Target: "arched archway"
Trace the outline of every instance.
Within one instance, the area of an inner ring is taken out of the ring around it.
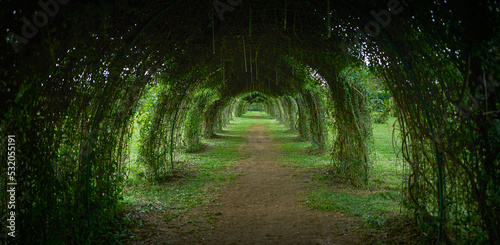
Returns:
[[[370,127],[366,101],[354,67],[368,66],[376,74],[384,78],[398,108],[398,120],[401,126],[402,152],[412,171],[406,189],[411,209],[418,220],[433,220],[440,237],[454,229],[453,218],[476,228],[491,242],[498,240],[499,139],[498,53],[499,13],[497,1],[479,1],[475,2],[391,1],[376,3],[325,0],[321,1],[212,1],[201,4],[196,1],[154,2],[128,1],[113,2],[95,1],[86,3],[63,1],[3,1],[1,10],[6,42],[2,43],[1,93],[3,98],[1,131],[3,135],[16,135],[18,188],[23,190],[18,205],[21,237],[19,241],[28,243],[60,239],[59,234],[52,232],[62,227],[81,227],[72,221],[85,217],[89,224],[81,226],[87,233],[98,219],[111,215],[119,197],[121,178],[119,174],[126,158],[125,152],[133,116],[138,110],[138,102],[152,85],[158,84],[157,101],[148,108],[154,112],[148,122],[149,132],[143,154],[155,162],[160,162],[175,145],[174,132],[180,132],[185,123],[204,120],[204,128],[185,132],[192,140],[203,135],[209,136],[229,119],[235,99],[246,93],[258,92],[269,98],[267,108],[288,123],[291,107],[297,108],[298,130],[312,132],[307,138],[320,149],[325,146],[319,114],[324,103],[317,99],[325,94],[332,102],[336,130],[340,133],[335,140],[334,159],[358,164],[351,174],[367,173]],[[186,107],[204,108],[203,118]],[[41,220],[48,228],[40,230],[34,229]],[[2,206],[6,207],[7,194],[3,191]],[[4,162],[2,172],[8,173],[8,162]],[[2,147],[3,156],[9,154],[8,147]],[[7,183],[7,174],[3,174],[2,181]],[[480,220],[471,223],[465,217]],[[57,212],[47,212],[53,207],[57,207]]]

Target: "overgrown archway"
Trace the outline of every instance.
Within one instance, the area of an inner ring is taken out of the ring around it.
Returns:
[[[195,1],[161,2],[122,1],[118,2],[95,1],[86,3],[53,0],[37,3],[25,1],[3,1],[1,10],[6,38],[2,45],[1,91],[3,100],[0,132],[4,135],[15,135],[15,149],[11,149],[6,138],[1,145],[3,156],[15,154],[16,214],[19,243],[58,242],[89,242],[99,234],[99,224],[107,222],[115,215],[123,181],[123,168],[128,159],[127,148],[135,115],[142,113],[149,115],[141,119],[143,141],[142,156],[157,176],[172,167],[174,150],[184,147],[194,150],[200,146],[198,139],[203,136],[209,137],[247,106],[241,96],[258,92],[269,113],[300,132],[319,151],[332,151],[333,166],[358,185],[363,185],[368,174],[370,133],[371,129],[364,71],[384,78],[384,84],[394,97],[401,134],[403,156],[412,170],[406,181],[407,206],[420,226],[444,241],[468,240],[493,243],[500,239],[498,234],[500,129],[498,85],[499,2],[486,0],[477,2],[391,1],[376,3],[360,1],[237,1],[200,3]],[[2,183],[9,183],[13,165],[7,157],[2,157]],[[3,191],[1,205],[8,217],[8,193]],[[327,125],[332,125],[337,133],[334,139],[328,138]],[[148,96],[155,97],[147,107],[139,101]]]

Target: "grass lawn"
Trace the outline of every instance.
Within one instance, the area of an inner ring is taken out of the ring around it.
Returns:
[[[283,125],[272,123],[270,128],[271,134],[285,152],[278,160],[283,162],[283,167],[303,168],[315,173],[312,180],[314,184],[312,188],[305,192],[303,201],[309,208],[325,211],[337,211],[347,215],[352,215],[360,217],[368,227],[376,228],[385,224],[388,218],[400,212],[401,189],[403,174],[402,159],[395,154],[392,137],[395,118],[391,118],[387,124],[373,124],[373,134],[374,144],[371,157],[372,163],[370,167],[369,182],[367,186],[360,188],[355,188],[349,184],[336,181],[331,171],[329,171],[330,157],[328,153],[319,155],[311,152],[309,143],[296,140],[297,134],[292,133]]]
[[[234,120],[226,126],[222,132],[217,133],[217,138],[201,140],[206,147],[204,151],[196,153],[190,153],[176,152],[175,171],[171,178],[162,183],[149,180],[144,175],[144,168],[135,163],[138,149],[137,142],[137,133],[132,137],[131,150],[131,161],[128,166],[128,177],[125,182],[123,194],[124,204],[144,212],[155,210],[175,210],[186,211],[191,207],[206,204],[215,200],[219,189],[230,182],[237,174],[230,171],[237,160],[247,157],[245,153],[241,153],[237,148],[246,141],[242,138],[248,129],[260,120],[246,120],[246,116]]]

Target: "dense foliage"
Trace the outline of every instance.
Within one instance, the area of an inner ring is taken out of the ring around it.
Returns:
[[[2,99],[0,119],[1,184],[0,200],[1,233],[6,233],[9,195],[4,189],[9,181],[7,135],[15,135],[16,237],[11,239],[20,244],[87,243],[109,243],[117,240],[111,231],[116,228],[125,165],[129,162],[128,147],[133,129],[140,130],[140,153],[137,159],[147,170],[147,178],[161,181],[175,166],[175,151],[195,152],[203,148],[199,137],[213,137],[234,116],[239,116],[253,105],[260,104],[268,113],[299,133],[301,139],[311,142],[311,150],[332,153],[332,167],[338,175],[358,186],[365,185],[369,175],[372,111],[379,117],[375,122],[383,122],[389,107],[397,117],[402,142],[401,151],[410,170],[405,180],[405,204],[425,236],[447,242],[495,242],[499,240],[500,174],[500,98],[498,90],[500,28],[499,3],[495,0],[469,1],[284,1],[228,1],[234,5],[222,13],[209,2],[187,1],[91,1],[81,2],[59,1],[19,1],[7,0],[0,3],[1,21],[5,38],[1,44],[0,93]],[[380,88],[387,94],[374,95],[374,87]]]

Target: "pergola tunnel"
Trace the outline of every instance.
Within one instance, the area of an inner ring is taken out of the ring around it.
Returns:
[[[248,89],[240,85],[241,91],[234,95],[222,95],[218,89],[198,83],[197,88],[180,94],[177,90],[166,91],[162,78],[152,85],[141,99],[142,103],[134,120],[141,126],[137,127],[141,134],[140,156],[139,161],[149,169],[148,176],[154,179],[162,178],[174,168],[174,151],[197,152],[204,147],[201,142],[201,138],[210,138],[220,131],[235,117],[239,117],[249,110],[257,110],[265,112],[285,125],[293,131],[297,131],[299,140],[310,141],[312,149],[322,153],[329,152],[335,152],[335,166],[344,169],[338,174],[344,174],[356,185],[366,184],[368,171],[369,155],[368,143],[370,135],[370,117],[368,108],[368,100],[362,101],[362,94],[358,94],[349,99],[354,101],[358,99],[356,111],[363,114],[358,118],[354,118],[348,123],[331,112],[338,110],[346,110],[350,108],[335,108],[332,97],[324,79],[315,74],[317,81],[306,67],[302,67],[302,77],[298,74],[294,81],[286,80],[279,82],[277,78],[259,83],[250,83]],[[344,147],[350,143],[345,141],[347,137],[359,137],[351,140],[357,150],[349,155]],[[272,94],[269,89],[271,83],[281,89],[289,89],[280,95]],[[362,82],[361,74],[355,74],[352,70],[350,75],[344,79],[357,79]],[[367,90],[360,82],[357,91],[364,91],[367,96]],[[226,90],[226,79],[219,85],[222,91]],[[327,134],[337,130],[338,134]],[[251,91],[256,86],[262,88]],[[336,119],[338,123],[330,123]],[[226,75],[219,75],[218,79]],[[365,120],[360,123],[356,120]],[[332,145],[339,144],[338,148]],[[362,132],[357,132],[358,127]]]
[[[421,1],[399,0],[375,1],[350,0],[272,1],[255,0],[165,1],[89,1],[79,2],[56,0],[28,1],[8,0],[0,2],[1,22],[5,38],[1,45],[0,92],[2,98],[0,124],[1,140],[0,244],[70,244],[111,243],[124,240],[116,230],[124,225],[124,191],[132,168],[143,169],[144,180],[159,188],[184,169],[182,156],[206,152],[206,140],[217,139],[226,127],[250,111],[259,111],[285,126],[296,142],[306,142],[313,155],[329,156],[328,170],[335,178],[356,189],[369,189],[375,159],[374,127],[394,119],[394,151],[399,152],[405,171],[401,178],[401,216],[409,217],[423,243],[496,244],[500,239],[500,102],[498,77],[500,73],[500,3],[495,0],[467,1]]]

